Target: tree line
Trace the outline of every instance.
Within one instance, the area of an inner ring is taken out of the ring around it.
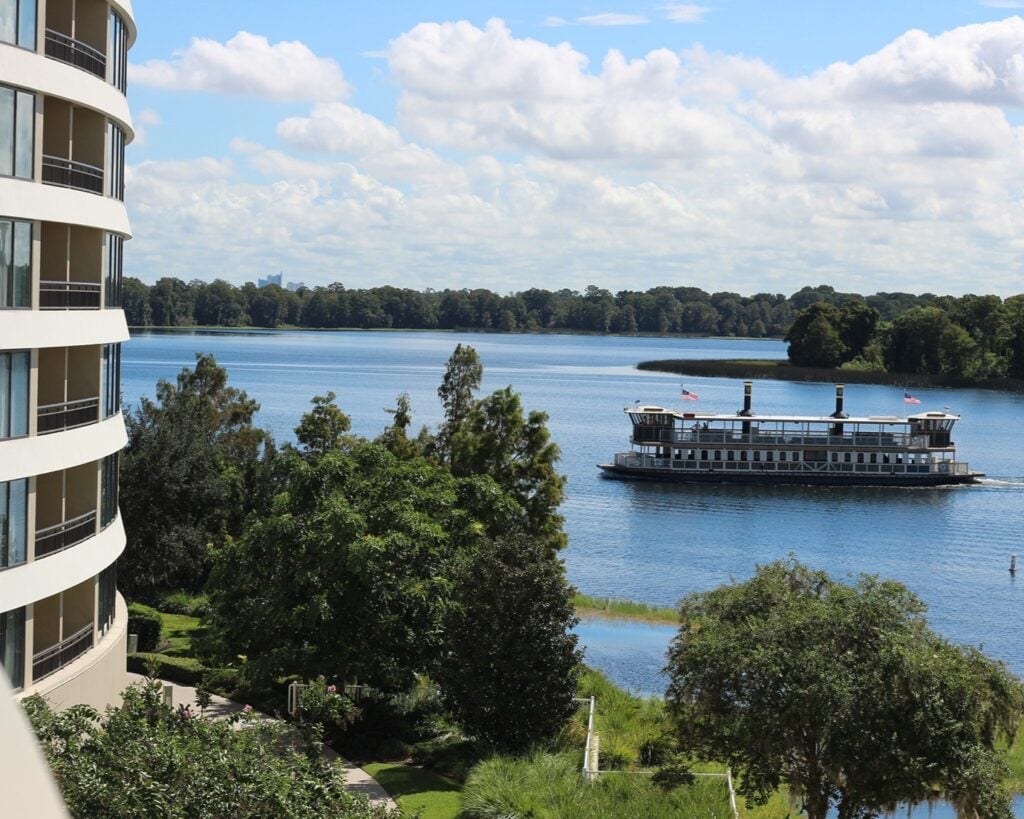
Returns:
[[[888,320],[869,302],[856,298],[817,302],[799,311],[786,335],[790,363],[800,366],[868,371],[948,376],[970,380],[1024,379],[1024,294],[1003,299],[993,295],[966,297],[936,297],[930,303],[911,306]]]
[[[939,304],[946,298],[931,294],[879,293],[867,297],[839,292],[830,286],[805,287],[791,295],[760,293],[749,297],[726,291],[709,293],[697,287],[656,287],[643,291],[624,290],[616,293],[591,285],[582,292],[568,289],[550,290],[533,288],[504,296],[486,289],[417,290],[388,286],[352,290],[339,283],[292,292],[274,285],[258,288],[250,282],[239,287],[220,279],[210,282],[163,278],[150,286],[132,277],[124,282],[124,308],[129,326],[146,327],[224,326],[271,328],[281,326],[324,328],[462,329],[497,331],[574,331],[600,333],[655,333],[751,337],[784,337],[798,312],[818,302],[840,305],[851,300],[862,300],[888,322],[911,308]]]

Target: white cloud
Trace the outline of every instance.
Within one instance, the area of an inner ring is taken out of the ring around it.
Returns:
[[[576,18],[576,22],[584,25],[597,26],[620,26],[641,25],[649,23],[649,18],[639,14],[605,12],[580,17]]]
[[[306,151],[352,155],[363,155],[400,146],[403,141],[397,130],[369,114],[340,102],[317,103],[310,116],[289,118],[277,125],[277,136],[290,147]]]
[[[712,10],[711,8],[693,4],[683,4],[675,3],[663,7],[666,19],[679,23],[698,23],[702,22],[705,15]]]
[[[133,145],[138,146],[144,145],[148,142],[149,129],[157,126],[161,123],[161,118],[158,112],[152,109],[147,108],[141,110],[133,116],[134,134]]]
[[[136,236],[129,248],[131,269],[190,277],[212,271],[242,281],[270,265],[313,284],[341,280],[353,286],[401,282],[410,287],[483,286],[504,291],[532,286],[621,286],[624,272],[639,288],[667,282],[746,292],[788,290],[823,281],[868,292],[880,289],[971,291],[1019,292],[1024,243],[1024,129],[1006,117],[1020,94],[1016,70],[1021,20],[1015,18],[934,35],[909,32],[873,54],[804,76],[786,77],[760,60],[693,47],[677,53],[663,48],[630,60],[614,49],[593,64],[569,43],[553,44],[514,36],[504,22],[421,24],[392,41],[388,53],[390,76],[400,92],[395,125],[341,101],[320,101],[305,115],[280,122],[276,147],[236,139],[230,158],[133,165],[128,200]],[[175,237],[191,236],[184,253]]]
[[[568,25],[569,21],[562,17],[556,16],[549,16],[542,21],[541,25],[547,27],[559,27]]]
[[[340,68],[334,60],[317,56],[303,43],[296,41],[283,41],[272,45],[265,37],[241,31],[225,43],[203,38],[194,38],[186,49],[175,53],[171,60],[152,60],[130,66],[130,81],[142,85],[175,90],[202,91],[234,95],[253,96],[286,101],[304,100],[323,101],[343,98],[347,93],[348,87]]]

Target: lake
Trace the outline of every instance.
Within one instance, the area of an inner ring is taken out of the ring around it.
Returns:
[[[931,625],[953,641],[977,645],[1024,675],[1024,643],[1020,635],[1024,582],[1008,575],[1010,554],[1024,551],[1021,516],[1024,511],[1024,431],[1021,396],[980,390],[914,390],[923,410],[948,408],[964,416],[954,432],[960,458],[989,476],[980,486],[938,489],[897,489],[695,486],[622,482],[601,478],[595,464],[628,447],[629,423],[621,410],[635,401],[677,406],[680,383],[700,395],[699,409],[731,412],[742,405],[742,382],[733,379],[689,378],[634,370],[636,361],[666,358],[782,358],[786,347],[780,341],[390,332],[151,331],[136,333],[124,349],[122,390],[128,404],[153,393],[157,378],[172,378],[200,352],[211,352],[229,371],[231,385],[244,389],[262,405],[257,422],[270,428],[278,440],[289,440],[312,395],[334,390],[356,433],[374,437],[386,424],[397,393],[408,392],[415,412],[414,426],[439,423],[442,413],[436,392],[447,359],[458,342],[474,345],[485,364],[484,391],[511,385],[522,394],[525,408],[546,410],[568,482],[564,512],[570,542],[564,554],[570,581],[585,593],[671,605],[688,593],[750,576],[756,565],[794,554],[805,563],[840,576],[865,572],[902,580],[928,604]],[[637,692],[662,692],[665,683],[660,671],[672,627],[590,620],[578,628],[589,662]],[[826,414],[834,409],[832,385],[755,380],[753,405],[756,412]],[[904,414],[901,388],[852,384],[846,390],[846,409],[852,414]]]

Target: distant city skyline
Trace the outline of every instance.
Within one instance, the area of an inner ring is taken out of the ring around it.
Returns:
[[[136,239],[126,245],[126,273],[151,282],[162,276],[251,282],[254,270],[278,269],[311,286],[485,287],[500,293],[536,287],[632,289],[690,285],[713,291],[792,293],[805,285],[828,284],[842,290],[1014,294],[1024,288],[1024,0],[829,3],[726,0],[714,3],[466,2],[365,5],[307,0],[281,16],[279,4],[135,1],[141,35],[131,54],[129,94],[138,135],[128,154],[129,209]]]

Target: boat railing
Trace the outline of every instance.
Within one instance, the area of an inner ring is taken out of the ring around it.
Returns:
[[[614,463],[617,467],[688,471],[745,472],[815,472],[900,475],[905,474],[927,474],[934,473],[958,475],[970,474],[968,463],[945,460],[916,464],[852,463],[824,461],[718,461],[691,459],[660,458],[633,452],[615,453]]]
[[[794,434],[749,433],[708,430],[675,430],[663,429],[652,435],[653,430],[647,429],[638,435],[634,433],[633,443],[660,443],[706,445],[717,444],[763,446],[862,447],[911,449],[928,448],[927,436],[900,433],[853,433],[841,435],[813,434],[808,435]]]

